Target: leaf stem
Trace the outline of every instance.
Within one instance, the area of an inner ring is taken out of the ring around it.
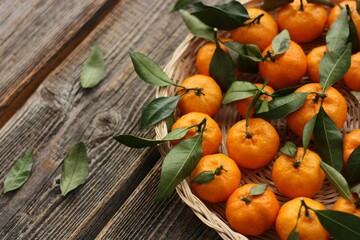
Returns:
[[[179,90],[178,90],[176,94],[178,94],[183,91],[185,92],[181,93],[181,95],[183,95],[193,90],[197,96],[204,95],[204,96],[206,95],[202,92],[203,90],[203,88],[196,88],[198,87],[192,88],[187,88],[183,86],[179,85],[174,85],[180,88],[183,88]]]

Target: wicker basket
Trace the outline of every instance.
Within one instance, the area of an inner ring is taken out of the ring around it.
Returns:
[[[214,204],[204,203],[191,192],[188,178],[177,186],[176,191],[184,203],[188,205],[199,218],[207,225],[215,230],[224,239],[248,239],[248,238],[232,230],[228,224],[225,217],[225,203]],[[189,35],[178,47],[174,53],[172,58],[166,66],[164,70],[174,81],[179,84],[187,77],[196,74],[195,61],[197,50],[205,41]],[[241,185],[247,183],[267,183],[274,192],[281,204],[289,200],[278,192],[271,178],[272,163],[267,166],[257,170],[241,169],[242,175]],[[233,124],[241,119],[234,105],[230,104],[222,107],[221,109],[214,117],[222,130],[223,138],[219,151],[227,155],[227,151],[225,141],[228,131]],[[348,107],[348,115],[343,130],[344,135],[352,130],[359,128],[360,108],[358,101],[344,85],[340,83],[335,86],[347,99]],[[327,180],[325,180],[322,189],[312,198],[322,203],[329,209],[330,209],[339,196]],[[270,121],[278,131],[282,144],[289,139],[299,145],[301,145],[301,141],[297,136],[287,129],[285,120]],[[168,133],[166,123],[163,121],[155,127],[156,135],[156,139],[162,139]],[[174,96],[176,89],[173,87],[164,87],[157,90],[156,97],[169,96]],[[275,229],[273,227],[262,235],[251,239],[278,239]],[[315,46],[326,44],[324,34],[317,41],[310,44],[302,45],[306,53]],[[170,144],[164,144],[159,146],[160,153],[164,156],[170,151]],[[260,76],[254,75],[245,75],[241,78],[253,81],[258,81]],[[260,1],[241,1],[247,5],[251,4],[253,6],[259,4]],[[180,116],[176,112],[175,117]]]

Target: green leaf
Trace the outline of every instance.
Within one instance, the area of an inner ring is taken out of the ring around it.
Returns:
[[[296,227],[294,227],[290,233],[287,239],[288,240],[298,240],[300,239],[299,234],[296,230]]]
[[[266,190],[268,186],[267,184],[258,184],[254,186],[250,189],[250,194],[248,195],[252,196],[255,196],[263,194]]]
[[[350,18],[348,23],[349,29],[349,35],[347,41],[349,43],[351,43],[352,48],[352,52],[353,54],[357,53],[360,49],[359,42],[358,34],[357,33],[357,29],[352,18]]]
[[[317,118],[317,114],[316,114],[306,123],[304,127],[303,132],[302,142],[304,150],[304,156],[308,148],[314,129]]]
[[[223,43],[227,48],[229,54],[232,60],[236,65],[238,69],[242,72],[251,72],[256,73],[258,70],[258,62],[262,62],[262,56],[261,52],[257,46],[253,44],[242,44],[235,41],[228,41],[230,42],[225,42]]]
[[[174,6],[172,10],[172,12],[173,12],[177,11],[181,9],[185,9],[189,5],[195,2],[197,0],[178,0]]]
[[[273,39],[272,44],[272,48],[273,50],[275,55],[277,55],[282,54],[286,52],[290,46],[290,40],[291,42],[290,35],[287,29],[285,29],[281,32]]]
[[[337,239],[352,240],[356,240],[360,239],[360,218],[352,214],[344,212],[331,210],[314,210],[322,226],[330,233],[333,238]]]
[[[225,95],[223,99],[222,104],[227,104],[232,102],[250,97],[254,95],[258,89],[255,85],[249,82],[241,81],[237,81],[233,82],[228,90]]]
[[[301,86],[303,85],[297,85],[292,87],[280,89],[271,94],[272,97],[274,98],[278,97],[282,97],[288,95],[292,93]]]
[[[256,103],[256,113],[261,113],[270,111],[269,110],[269,108],[267,99],[262,99],[264,100],[258,100]]]
[[[350,192],[357,194],[360,199],[360,183],[354,186],[350,189]]]
[[[191,6],[191,13],[208,26],[222,30],[231,30],[236,28],[242,26],[245,21],[250,19],[250,18],[246,9],[240,2],[236,1],[229,1],[231,2],[220,5],[212,6],[207,6],[200,2],[196,3]]]
[[[358,0],[356,0],[356,10],[359,15],[360,13],[360,1]]]
[[[187,27],[191,33],[197,37],[202,38],[215,42],[214,33],[214,29],[208,26],[202,22],[195,16],[184,10],[179,10],[180,13]]]
[[[262,2],[264,3],[261,5],[261,9],[265,10],[266,11],[270,11],[275,9],[286,5],[293,2],[295,0],[267,0]]]
[[[266,119],[280,119],[284,118],[289,114],[295,111],[301,107],[304,103],[309,93],[303,92],[296,92],[286,96],[273,98],[274,99],[269,102],[269,111],[263,113],[255,114],[254,117],[258,117]]]
[[[348,182],[349,185],[355,184],[360,182],[360,146],[358,146],[351,154],[348,160],[346,170],[346,178]]]
[[[173,81],[169,78],[163,70],[152,60],[146,56],[140,53],[131,51],[129,53],[134,66],[134,68],[138,76],[144,81],[152,85],[159,86],[165,86],[174,85]]]
[[[222,50],[218,43],[217,42],[217,46],[210,63],[210,74],[216,81],[223,91],[224,91],[228,90],[231,84],[236,81],[235,70],[234,65],[232,61],[228,55]]]
[[[170,132],[173,125],[175,121],[175,118],[173,114],[171,115],[166,118],[165,119],[166,124],[167,128],[167,131]]]
[[[330,28],[327,34],[326,35],[326,41],[327,47],[330,52],[339,48],[343,47],[347,42],[349,35],[349,27],[346,8],[342,9],[340,14],[338,18]]]
[[[79,186],[84,183],[88,175],[88,159],[84,142],[79,142],[72,147],[69,152],[63,163],[63,168],[60,181],[60,187],[62,196],[66,196],[69,192],[75,189]]]
[[[322,161],[320,163],[321,168],[324,170],[328,179],[332,184],[340,195],[346,199],[352,201],[352,200],[350,192],[349,187],[344,177],[334,168]]]
[[[149,103],[145,106],[142,112],[141,121],[141,129],[144,129],[154,125],[155,124],[163,120],[173,114],[174,110],[176,107],[181,97],[181,95],[177,95],[179,96],[167,97],[160,97],[155,99]]]
[[[280,152],[286,155],[291,157],[295,157],[296,153],[298,148],[297,147],[293,142],[289,141],[288,140],[280,150]]]
[[[307,0],[308,3],[311,3],[325,5],[330,7],[334,7],[334,3],[330,0]]]
[[[346,45],[346,46],[336,49],[331,52],[325,53],[320,63],[319,74],[320,72],[320,82],[323,91],[324,91],[338,81],[345,75],[348,70],[350,66],[351,60],[351,44]]]
[[[5,175],[4,186],[3,192],[6,193],[17,189],[21,187],[28,179],[31,173],[32,168],[33,164],[33,152],[29,151],[16,160],[15,164],[11,167],[10,171]]]
[[[159,185],[157,193],[155,200],[163,200],[170,196],[178,184],[188,176],[196,166],[201,157],[202,153],[202,134],[196,136],[182,141],[173,148],[168,154],[163,161]]]
[[[215,178],[215,171],[204,171],[200,173],[193,179],[192,183],[193,182],[197,184],[203,184],[208,183],[214,180]]]
[[[138,137],[131,135],[120,135],[113,137],[116,141],[120,142],[120,143],[132,148],[142,148],[147,147],[154,146],[160,143],[168,141],[177,140],[182,138],[185,136],[189,129],[187,128],[178,128],[167,134],[162,140],[150,139]]]
[[[82,71],[80,77],[80,83],[82,88],[90,88],[94,87],[99,84],[102,79],[104,78],[105,74],[105,69],[104,58],[102,53],[98,44],[96,44],[92,48],[88,57],[84,63]]]
[[[341,131],[337,127],[333,121],[327,114],[321,106],[316,120],[313,134],[316,148],[323,161],[333,167],[340,172],[342,168],[343,164],[343,139]]]

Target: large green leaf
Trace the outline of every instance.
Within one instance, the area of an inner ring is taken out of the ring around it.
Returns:
[[[193,3],[197,0],[178,0],[175,4],[172,10],[172,12],[177,11],[181,9],[186,9],[184,8],[188,7],[188,5]]]
[[[141,121],[141,129],[144,129],[153,125],[165,119],[171,115],[172,115],[181,97],[181,95],[177,95],[179,96],[167,97],[160,97],[155,99],[149,103],[145,106],[142,112]]]
[[[80,83],[83,89],[84,88],[91,88],[96,86],[104,78],[105,74],[105,67],[104,58],[102,53],[98,44],[96,44],[91,50],[89,55],[87,59],[84,63],[82,71],[80,77]]]
[[[22,156],[16,160],[15,164],[11,167],[10,171],[5,175],[4,186],[3,192],[6,193],[17,189],[21,187],[28,179],[31,173],[32,168],[33,164],[33,152],[29,151]]]
[[[357,29],[354,22],[352,18],[350,18],[348,24],[349,30],[349,34],[347,42],[350,43],[351,43],[352,49],[351,49],[353,54],[357,53],[360,49],[359,40],[358,36]]]
[[[152,60],[146,56],[140,53],[136,52],[129,52],[130,56],[137,74],[142,80],[150,84],[157,86],[165,86],[174,85],[173,81],[169,78],[163,70]]]
[[[187,177],[196,166],[197,162],[200,160],[202,153],[202,133],[196,136],[182,141],[173,148],[168,154],[163,161],[159,185],[157,193],[155,200],[163,200],[170,196],[178,184]]]
[[[314,129],[317,117],[317,114],[315,114],[305,125],[303,130],[302,145],[303,143],[304,152],[304,156],[308,148]]]
[[[348,70],[350,66],[351,60],[351,44],[342,47],[334,50],[325,54],[322,59],[320,63],[319,74],[320,72],[320,82],[323,91],[324,91],[338,81],[345,75]]]
[[[291,38],[290,40],[290,35],[287,29],[285,29],[277,35],[272,41],[272,48],[274,52],[274,54],[279,55],[277,54],[282,54],[286,52],[290,46]]]
[[[244,22],[250,18],[246,9],[240,2],[236,1],[229,1],[231,2],[220,5],[212,6],[208,6],[200,2],[196,3],[191,6],[191,13],[207,25],[211,27],[217,28],[223,30],[230,30],[242,26]]]
[[[258,89],[255,85],[249,82],[241,81],[237,81],[233,82],[228,90],[225,95],[222,102],[223,104],[227,104],[232,102],[250,97],[254,95]]]
[[[332,184],[340,195],[346,199],[352,201],[352,200],[350,192],[349,187],[344,177],[334,168],[322,161],[320,163],[321,168],[324,170],[328,179]]]
[[[344,212],[331,210],[314,210],[319,220],[322,225],[335,239],[344,240],[360,240],[360,218],[352,214]]]
[[[274,98],[278,97],[282,97],[288,95],[292,93],[302,85],[297,85],[295,86],[290,87],[277,90],[273,93],[270,95]]]
[[[262,9],[266,11],[270,11],[275,9],[286,5],[293,2],[295,0],[265,0],[267,1],[263,1],[261,8]]]
[[[253,116],[256,117],[268,119],[279,119],[284,118],[289,114],[295,111],[301,107],[304,103],[309,93],[303,92],[296,92],[286,96],[273,98],[273,100],[269,102],[269,110],[270,111],[257,114],[257,113]]]
[[[360,182],[360,146],[358,146],[351,154],[348,160],[346,168],[346,178],[350,186],[351,185],[352,185]]]
[[[197,37],[202,38],[215,42],[214,33],[215,33],[214,29],[208,26],[201,21],[195,16],[184,10],[179,10],[180,13],[187,27],[192,34]]]
[[[332,51],[342,47],[346,45],[349,35],[349,27],[346,8],[342,9],[340,14],[338,18],[330,28],[326,36],[326,40],[328,51]]]
[[[330,165],[338,171],[341,171],[343,164],[343,139],[341,131],[337,127],[333,120],[327,115],[322,106],[319,110],[316,120],[313,134],[316,148],[323,161]]]
[[[60,183],[61,195],[65,196],[71,191],[75,189],[79,186],[84,183],[88,175],[88,159],[84,142],[79,142],[72,147],[69,152],[63,163],[63,168],[61,176]]]
[[[258,62],[261,62],[263,57],[261,52],[257,46],[253,44],[242,44],[235,41],[230,41],[228,42],[224,42],[224,44],[227,48],[229,54],[232,60],[236,65],[238,69],[242,72],[257,72],[258,70]]]

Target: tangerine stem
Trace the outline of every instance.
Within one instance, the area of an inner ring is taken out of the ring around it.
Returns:
[[[254,96],[247,109],[246,114],[245,126],[246,134],[246,138],[250,139],[252,136],[250,132],[249,131],[249,120],[251,111],[258,100],[262,94],[263,92],[263,90],[266,84],[266,81],[263,86],[260,89],[256,90],[256,92]]]
[[[192,88],[187,88],[183,86],[178,85],[177,87],[182,88],[182,89],[177,91],[177,94],[182,91],[186,91],[183,93],[182,94],[182,95],[186,94],[188,92],[193,90],[197,96],[204,95],[205,97],[205,95],[202,91],[205,89],[201,88],[196,88],[198,87]]]
[[[221,175],[221,171],[224,170],[226,173],[227,171],[228,170],[224,169],[223,165],[221,165],[215,170],[214,174],[217,175]]]
[[[260,14],[249,22],[245,24],[242,25],[245,26],[250,26],[256,24],[260,24],[261,17],[262,18],[265,14],[263,13],[261,14]]]
[[[248,195],[248,197],[241,197],[240,199],[246,203],[247,205],[251,203],[251,199]]]
[[[304,9],[303,0],[300,0],[300,6],[299,11],[304,11]]]

